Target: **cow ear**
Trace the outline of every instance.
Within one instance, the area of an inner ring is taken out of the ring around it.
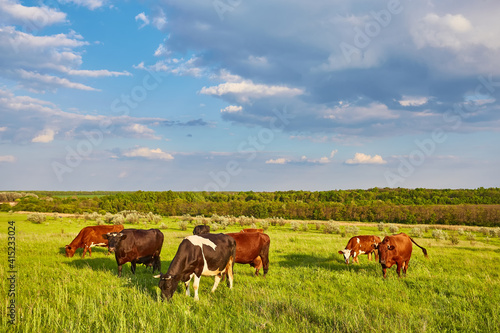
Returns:
[[[104,234],[103,233],[102,238],[107,239],[108,239],[108,234]]]
[[[161,273],[158,275],[154,275],[153,278],[161,278]]]
[[[372,248],[374,249],[378,249],[378,244],[372,244]]]
[[[389,245],[388,248],[390,250],[394,250],[395,248],[395,246],[393,245]]]
[[[343,254],[343,253],[340,249],[338,252],[339,254]]]

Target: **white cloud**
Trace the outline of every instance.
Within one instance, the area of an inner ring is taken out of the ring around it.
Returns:
[[[85,7],[91,10],[93,10],[102,7],[105,3],[107,1],[99,0],[58,0],[59,2],[64,3],[73,3],[79,6]]]
[[[221,110],[221,112],[234,113],[242,111],[242,106],[230,105]]]
[[[398,101],[400,105],[405,106],[419,106],[423,105],[427,103],[429,99],[426,97],[419,97],[407,96],[403,96],[403,99],[399,101]]]
[[[14,163],[17,159],[12,155],[0,155],[0,162]]]
[[[347,103],[342,103],[339,105],[332,108],[324,108],[319,111],[324,117],[322,118],[334,120],[339,123],[357,123],[370,120],[397,119],[400,115],[395,111],[391,110],[384,104],[373,102],[366,106],[360,106]]]
[[[154,56],[158,57],[161,56],[166,56],[172,53],[167,49],[167,48],[163,42],[162,44],[160,44],[154,54]]]
[[[165,14],[163,10],[161,9],[153,16],[153,20],[152,23],[158,30],[162,30],[166,26],[167,22],[167,19]]]
[[[66,14],[55,9],[46,6],[36,7],[29,7],[21,5],[17,0],[0,0],[0,19],[3,25],[7,25],[9,24],[20,25],[26,28],[26,30],[37,31],[45,27],[58,23],[62,23],[66,22]]]
[[[159,148],[155,149],[151,149],[144,147],[138,147],[133,149],[132,149],[124,153],[123,152],[123,156],[130,157],[136,157],[148,159],[153,160],[173,160],[174,158],[171,154],[164,152]]]
[[[125,127],[124,126],[124,130],[131,133],[133,135],[137,135],[138,137],[158,140],[162,138],[161,137],[154,135],[155,131],[151,129],[144,125],[135,123],[130,125]]]
[[[19,75],[19,78],[23,79],[24,82],[31,81],[31,84],[27,87],[31,87],[37,91],[44,91],[45,85],[47,85],[50,87],[61,87],[75,89],[91,91],[99,91],[99,90],[83,84],[70,81],[68,79],[46,74],[40,74],[36,72],[27,71],[23,69],[20,69],[16,71]],[[22,84],[25,85],[25,83]]]
[[[304,94],[304,90],[297,88],[290,88],[286,86],[260,84],[256,84],[249,80],[244,80],[239,82],[228,82],[220,84],[216,86],[208,87],[203,87],[200,92],[202,94],[219,96],[226,95],[234,95],[240,102],[248,102],[252,98],[260,98],[276,96],[291,97]]]
[[[284,158],[279,158],[275,159],[270,159],[264,162],[267,164],[285,164],[289,162],[290,161]]]
[[[347,164],[386,164],[387,162],[383,160],[383,158],[379,155],[375,155],[373,156],[362,153],[355,153],[355,155],[353,159],[349,159],[344,162]]]
[[[332,150],[330,154],[330,158],[333,158],[338,151],[339,150]]]
[[[68,70],[67,73],[71,75],[75,75],[87,77],[95,77],[93,78],[102,77],[110,77],[127,76],[131,76],[132,74],[127,71],[119,72],[115,71],[103,70]]]
[[[139,26],[139,30],[140,29],[150,24],[150,20],[144,12],[141,13],[135,16],[135,20],[137,21],[141,21],[143,23]]]
[[[39,143],[45,143],[52,142],[54,139],[55,134],[57,134],[57,132],[51,129],[46,129],[38,133],[38,135],[31,140],[32,142]]]

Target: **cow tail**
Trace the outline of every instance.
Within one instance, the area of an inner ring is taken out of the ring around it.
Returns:
[[[427,250],[423,247],[422,247],[415,242],[411,237],[409,237],[412,242],[420,248],[421,248],[424,254],[425,258],[428,258]]]

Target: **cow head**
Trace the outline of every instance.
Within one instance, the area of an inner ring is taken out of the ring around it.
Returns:
[[[72,248],[70,245],[66,245],[65,248],[65,252],[67,257],[73,257],[76,250],[76,248]]]
[[[351,250],[347,249],[343,249],[345,250],[339,250],[338,253],[343,255],[344,257],[346,265],[347,264],[349,264],[349,259],[351,254]]]
[[[121,240],[126,239],[127,235],[125,235],[122,233],[110,232],[112,233],[103,234],[102,236],[103,238],[108,240],[108,249],[110,252],[114,252],[116,249]]]
[[[180,279],[175,276],[174,276],[167,274],[160,274],[153,277],[155,278],[160,278],[159,285],[158,285],[161,290],[162,294],[162,299],[169,301],[172,297],[177,288],[177,287],[179,280]]]
[[[394,254],[395,246],[390,244],[389,239],[385,238],[384,239],[381,243],[377,244],[372,244],[373,249],[378,249],[379,261],[379,263],[385,266],[389,263]],[[387,266],[388,268],[391,266]]]

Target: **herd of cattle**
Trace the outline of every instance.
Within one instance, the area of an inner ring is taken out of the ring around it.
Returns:
[[[226,277],[229,288],[233,287],[233,263],[248,264],[255,268],[255,276],[262,269],[265,277],[269,268],[269,259],[270,237],[260,229],[243,229],[240,233],[214,234],[210,233],[210,227],[205,225],[196,226],[193,231],[193,235],[185,237],[181,242],[175,255],[166,273],[161,273],[161,266],[160,255],[164,239],[163,233],[157,229],[126,229],[121,225],[111,225],[109,226],[90,226],[83,228],[71,243],[65,247],[66,256],[73,257],[77,248],[83,248],[83,259],[87,251],[91,257],[91,248],[95,246],[103,246],[108,247],[108,254],[114,252],[118,268],[118,276],[121,276],[122,267],[126,262],[131,262],[131,271],[135,274],[136,264],[142,264],[153,269],[153,274],[156,270],[161,274],[153,276],[160,279],[159,284],[163,299],[169,300],[173,295],[179,282],[184,282],[186,289],[186,295],[190,296],[190,282],[193,278],[194,299],[198,301],[198,289],[201,276],[215,276],[215,281],[212,289],[214,293],[220,281]],[[384,279],[386,275],[386,269],[396,264],[398,277],[402,269],[405,276],[412,253],[412,243],[420,247],[427,259],[427,251],[406,234],[401,233],[393,236],[387,236],[381,241],[378,236],[365,235],[352,237],[348,242],[344,250],[337,251],[344,256],[346,265],[353,257],[353,262],[359,263],[358,256],[367,253],[369,261],[373,252],[378,259],[382,267]]]

